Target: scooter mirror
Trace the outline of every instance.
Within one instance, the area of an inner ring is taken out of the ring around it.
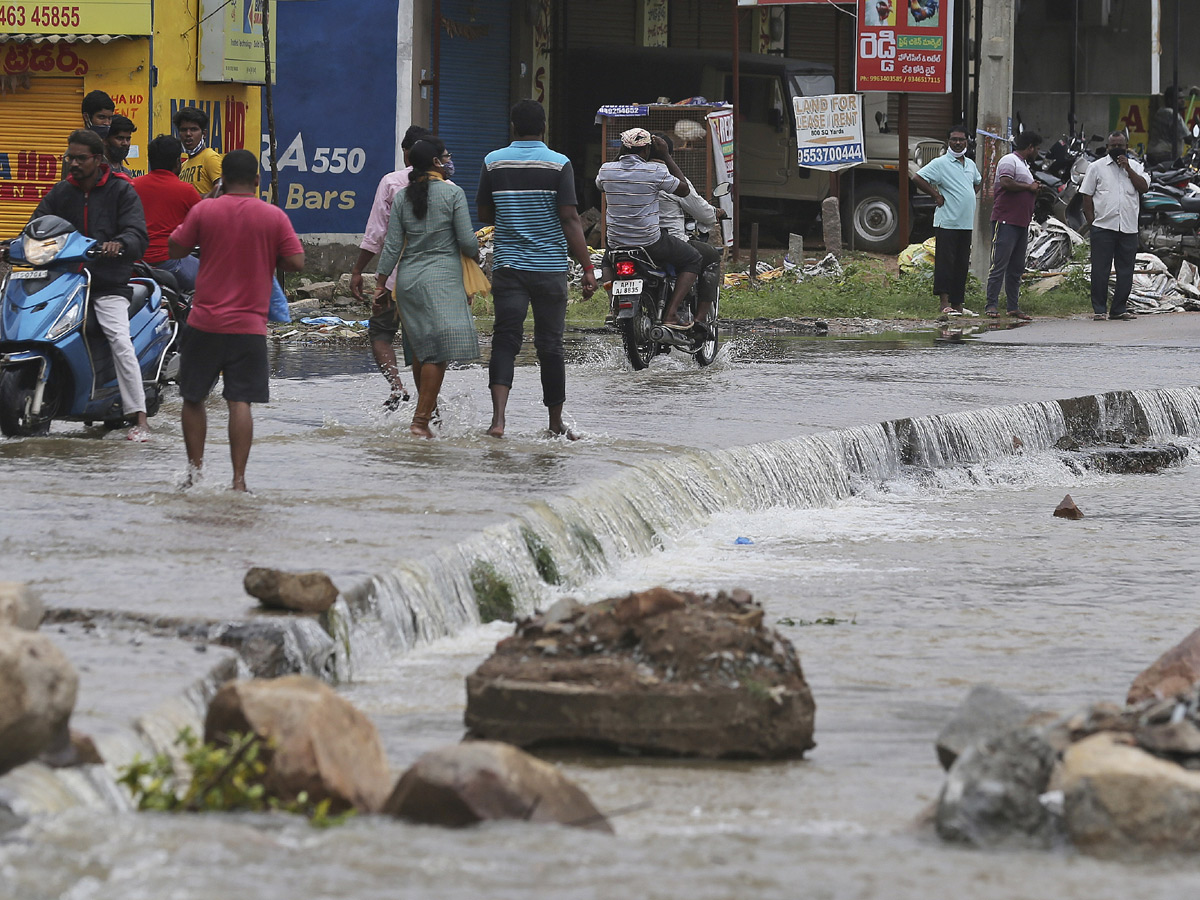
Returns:
[[[727,196],[731,190],[731,184],[728,182],[721,182],[715,186],[712,192],[712,196],[715,198],[719,198]]]
[[[1200,122],[1192,125],[1192,135],[1194,139],[1200,139]]]

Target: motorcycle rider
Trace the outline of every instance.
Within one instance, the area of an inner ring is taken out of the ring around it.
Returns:
[[[689,237],[685,222],[688,216],[707,232],[716,226],[726,215],[723,209],[710,205],[696,190],[694,185],[685,177],[691,192],[681,197],[666,191],[658,191],[658,210],[661,230],[666,234],[688,243],[702,255],[704,266],[698,284],[698,307],[696,317],[698,323],[706,323],[716,300],[720,284],[721,251],[708,240],[697,237]],[[673,155],[673,140],[666,133],[655,133],[654,137],[660,137],[667,146],[668,153]]]
[[[129,306],[132,295],[129,283],[133,262],[141,258],[147,249],[148,239],[142,204],[130,181],[114,177],[104,157],[104,143],[95,132],[81,129],[70,133],[64,161],[68,164],[68,177],[54,186],[39,203],[31,219],[53,214],[71,223],[80,233],[98,241],[103,259],[85,264],[91,274],[91,306],[111,348],[125,417],[136,417],[136,423],[126,436],[131,441],[147,441],[149,436],[142,372],[131,340],[129,328]]]
[[[1151,166],[1173,161],[1191,137],[1183,117],[1187,106],[1187,99],[1181,91],[1177,99],[1175,87],[1168,87],[1163,94],[1164,105],[1156,111],[1151,121],[1145,164]]]
[[[664,191],[683,197],[692,192],[688,181],[672,157],[665,142],[641,128],[633,128],[621,133],[622,146],[618,160],[601,165],[595,182],[606,196],[606,242],[610,249],[643,248],[656,263],[674,265],[676,272],[675,288],[664,314],[664,326],[687,330],[693,324],[680,318],[679,307],[705,266],[701,254],[689,244],[660,231],[657,192]]]

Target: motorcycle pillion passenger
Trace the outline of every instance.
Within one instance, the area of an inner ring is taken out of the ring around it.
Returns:
[[[108,136],[112,119],[115,114],[115,103],[106,92],[99,90],[93,90],[84,97],[81,107],[84,128],[93,131],[103,140]]]
[[[221,177],[222,155],[206,145],[205,136],[209,122],[208,114],[196,107],[182,107],[171,118],[187,157],[183,160],[180,179],[193,185],[201,195],[208,195]]]
[[[665,311],[663,324],[672,328],[689,329],[693,322],[681,320],[679,312],[681,304],[704,268],[704,261],[699,251],[684,241],[663,232],[660,227],[658,195],[661,190],[685,198],[691,191],[690,184],[672,157],[665,141],[651,136],[644,128],[633,128],[622,133],[620,155],[617,160],[601,165],[595,184],[606,196],[606,244],[611,249],[641,248],[660,265],[671,264],[676,270],[675,288]],[[605,282],[612,280],[606,265]]]
[[[658,192],[658,210],[661,230],[666,234],[686,242],[700,253],[703,259],[704,267],[698,283],[698,302],[696,318],[699,323],[706,323],[717,298],[720,283],[721,251],[708,240],[707,235],[726,215],[723,209],[710,205],[696,190],[694,185],[684,176],[691,191],[683,196],[663,191]],[[674,142],[668,134],[656,132],[653,137],[661,138],[667,146],[668,154],[673,154]],[[692,218],[697,224],[697,233],[695,237],[689,236],[686,226],[686,218]]]
[[[94,131],[81,129],[70,133],[64,160],[68,167],[68,177],[51,188],[39,203],[30,220],[51,214],[68,221],[82,234],[98,241],[102,258],[86,265],[91,274],[90,304],[111,348],[125,417],[137,419],[128,436],[129,440],[142,441],[149,439],[142,373],[130,336],[129,317],[131,295],[130,280],[134,261],[141,259],[147,248],[148,240],[142,204],[130,181],[114,177],[104,157],[104,143]]]

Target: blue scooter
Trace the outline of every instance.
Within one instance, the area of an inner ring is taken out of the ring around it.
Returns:
[[[125,421],[110,347],[91,311],[91,274],[81,264],[102,254],[96,241],[77,232],[72,224],[57,216],[42,216],[28,223],[21,236],[7,243],[5,254],[15,267],[0,285],[0,430],[6,437],[45,434],[53,420],[81,421],[89,425],[97,421],[119,428]],[[157,414],[164,385],[177,375],[176,337],[188,310],[187,299],[178,293],[171,275],[138,265],[131,280],[130,333],[143,376],[148,416]]]

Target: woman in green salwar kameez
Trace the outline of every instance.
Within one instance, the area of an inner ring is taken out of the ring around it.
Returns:
[[[448,362],[479,359],[478,339],[463,282],[462,255],[477,258],[479,245],[471,225],[465,194],[461,188],[445,181],[450,155],[441,141],[433,137],[416,142],[408,155],[413,168],[408,186],[394,198],[388,228],[378,267],[379,284],[396,268],[396,297],[403,328],[405,362],[411,364],[420,395],[410,428],[414,436],[433,437],[429,425]]]

